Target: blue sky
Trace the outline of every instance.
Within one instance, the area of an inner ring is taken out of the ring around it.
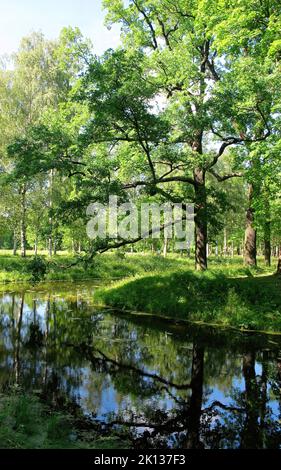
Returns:
[[[104,25],[105,13],[102,8],[102,0],[0,0],[0,55],[9,54],[17,50],[21,38],[33,31],[42,31],[47,39],[53,39],[57,37],[63,26],[78,26],[81,30],[84,36],[88,37],[92,40],[95,52],[99,54],[109,47],[114,47],[118,44],[119,38],[119,28],[115,25],[109,31]]]

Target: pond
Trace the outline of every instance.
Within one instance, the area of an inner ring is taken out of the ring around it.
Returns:
[[[7,288],[0,296],[0,394],[16,383],[25,391],[39,393],[42,398],[57,407],[79,408],[88,419],[107,428],[126,430],[135,444],[143,448],[281,448],[281,337],[237,332],[228,329],[197,326],[166,321],[143,315],[134,315],[95,308],[92,298],[94,290],[99,287],[91,283],[70,284],[56,283],[42,286]]]

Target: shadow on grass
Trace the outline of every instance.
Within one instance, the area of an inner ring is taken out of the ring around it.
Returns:
[[[210,273],[180,272],[145,276],[136,279],[119,282],[110,287],[98,290],[95,295],[95,301],[120,309],[128,309],[162,315],[184,320],[211,322],[248,329],[262,329],[281,332],[281,278],[274,276],[239,278],[228,278],[222,274]]]

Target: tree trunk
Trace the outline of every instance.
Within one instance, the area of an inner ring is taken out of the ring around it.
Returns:
[[[265,265],[270,267],[271,263],[271,229],[270,210],[270,206],[268,198],[266,198],[265,201],[265,212],[264,233],[264,253]]]
[[[38,252],[38,239],[36,236],[34,244],[34,256],[37,256]]]
[[[256,239],[257,237],[256,230],[254,227],[254,210],[252,206],[253,196],[253,186],[251,183],[249,186],[248,201],[249,199],[249,206],[246,212],[246,228],[245,233],[244,256],[244,261],[247,266],[256,266],[257,263],[256,258]]]
[[[51,258],[53,254],[53,218],[52,214],[53,202],[53,184],[54,174],[53,170],[50,171],[49,184],[50,191],[49,194],[49,209],[50,213],[49,220],[49,229],[50,233],[48,243],[48,253]]]
[[[21,215],[20,229],[21,249],[21,255],[22,257],[26,257],[26,186],[27,185],[23,184],[20,189],[20,195]]]
[[[52,257],[53,253],[53,246],[52,237],[50,236],[48,240],[48,253],[49,257]]]
[[[58,240],[54,239],[53,246],[53,253],[55,257],[57,253],[57,241]]]
[[[268,226],[266,230],[265,228],[264,239],[264,253],[265,265],[267,266],[271,266],[271,247],[270,234],[268,237],[268,232],[266,233],[267,230],[269,230],[269,234],[270,232],[270,222],[269,224],[269,228]]]
[[[225,227],[224,229],[224,237],[223,248],[223,252],[224,256],[227,256],[227,232]]]
[[[16,230],[14,230],[13,239],[13,255],[15,256],[17,253],[17,235]]]
[[[281,245],[279,248],[279,255],[277,269],[277,274],[281,275]]]
[[[165,259],[167,255],[168,245],[168,238],[164,238],[163,254],[163,255]]]
[[[195,219],[194,217],[195,225],[195,264],[196,270],[207,270],[207,202],[205,182],[205,175],[203,171],[197,168],[194,172],[195,203]]]

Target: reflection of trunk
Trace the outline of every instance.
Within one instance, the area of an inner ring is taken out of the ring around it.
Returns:
[[[186,448],[190,449],[201,448],[202,444],[200,441],[200,421],[202,405],[203,389],[204,356],[204,349],[199,347],[194,343],[193,350],[192,372],[191,383],[191,395],[189,404],[188,417],[188,433],[186,443]]]
[[[245,264],[249,266],[256,266],[256,230],[254,227],[254,210],[252,205],[253,201],[253,186],[251,183],[249,186],[249,191],[248,196],[249,204],[248,208],[246,212],[246,229],[245,233],[244,258]]]
[[[20,349],[21,337],[22,319],[23,315],[24,299],[24,294],[22,294],[20,305],[19,313],[17,321],[16,330],[16,335],[15,356],[14,363],[15,379],[15,383],[19,385],[20,375]]]
[[[49,333],[50,313],[50,295],[46,304],[45,317],[46,326],[45,335],[45,345],[46,343],[45,352],[45,367],[44,380],[44,384],[46,387],[48,380],[48,343]]]
[[[23,184],[20,189],[20,195],[21,215],[20,229],[21,247],[21,255],[22,257],[26,257],[26,186],[27,185]]]
[[[279,390],[279,403],[280,415],[281,413],[281,351],[279,351],[279,355],[278,355],[276,367],[277,367],[277,382]]]
[[[245,404],[246,414],[244,426],[241,437],[241,448],[259,448],[261,447],[258,417],[259,419],[259,392],[258,387],[256,382],[255,365],[255,353],[251,352],[245,354],[243,358],[243,373],[245,384]]]
[[[35,300],[34,298],[33,303],[33,323],[36,324],[37,310],[36,298]]]
[[[266,416],[267,394],[267,378],[268,374],[267,365],[268,356],[267,352],[263,352],[263,362],[262,366],[261,385],[261,416],[260,421],[261,433],[262,447],[266,449]]]
[[[195,225],[195,262],[197,270],[206,270],[207,268],[207,203],[206,191],[205,182],[205,175],[203,171],[197,168],[194,172],[195,203],[195,219],[194,217]]]

